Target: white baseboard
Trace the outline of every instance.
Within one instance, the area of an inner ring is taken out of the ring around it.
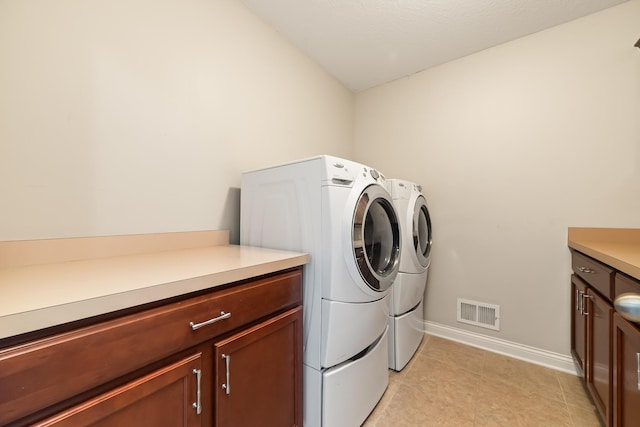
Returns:
[[[425,321],[424,328],[425,332],[429,334],[493,352],[567,373],[577,375],[577,372],[572,357],[500,339],[452,327],[432,322]]]

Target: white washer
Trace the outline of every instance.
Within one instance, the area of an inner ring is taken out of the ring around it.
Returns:
[[[431,258],[432,234],[431,222],[426,200],[419,185],[412,182],[396,179],[388,179],[387,187],[392,197],[394,205],[398,214],[402,237],[400,269],[392,288],[391,299],[391,309],[389,319],[389,367],[394,370],[399,371],[403,369],[415,353],[424,336],[424,326],[423,303],[429,265]]]
[[[347,160],[329,156],[320,156],[242,174],[240,244],[304,252],[311,254],[311,262],[304,267],[304,426],[350,427],[362,424],[379,400],[388,385],[388,324],[390,288],[398,272],[401,237],[397,216],[383,176],[370,167]]]

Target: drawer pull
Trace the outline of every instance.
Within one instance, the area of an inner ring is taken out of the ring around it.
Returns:
[[[201,383],[202,371],[199,369],[193,369],[192,373],[197,376],[197,401],[193,403],[193,407],[195,408],[198,415],[201,414],[202,409],[201,402]]]
[[[589,274],[593,274],[597,272],[596,271],[591,269],[588,267],[578,266],[577,269],[581,272]]]
[[[231,313],[226,313],[223,311],[221,311],[220,316],[211,319],[207,321],[201,323],[197,323],[191,322],[189,324],[192,329],[192,330],[196,330],[200,328],[217,322],[231,317]]]
[[[225,390],[226,394],[229,395],[230,393],[230,355],[222,354],[222,358],[225,360],[226,370],[226,383],[222,385],[222,389]]]

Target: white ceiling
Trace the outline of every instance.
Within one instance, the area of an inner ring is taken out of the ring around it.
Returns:
[[[624,0],[241,0],[253,11],[353,91],[360,91],[461,57],[577,18],[628,1]]]

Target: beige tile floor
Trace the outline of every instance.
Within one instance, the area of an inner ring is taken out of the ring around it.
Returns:
[[[462,427],[569,427],[602,427],[599,418],[578,377],[444,339],[426,335],[416,355],[400,373],[391,372],[389,387],[363,427],[441,426]]]

